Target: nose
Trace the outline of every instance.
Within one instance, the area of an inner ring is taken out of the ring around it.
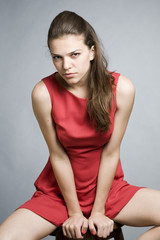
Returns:
[[[64,58],[63,61],[63,68],[66,70],[71,68],[71,63],[69,59],[68,58]]]

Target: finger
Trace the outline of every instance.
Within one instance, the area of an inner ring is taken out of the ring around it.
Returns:
[[[113,226],[112,222],[110,222],[108,228],[108,237],[110,235],[113,230],[113,229],[112,225]]]
[[[66,227],[65,229],[65,224],[63,224],[62,227],[63,235],[66,236],[67,236]]]
[[[101,237],[105,238],[110,235],[111,229],[111,224],[109,221],[108,223],[104,224],[106,223],[101,224],[103,223],[99,224],[97,224],[97,236],[103,238]]]
[[[96,229],[92,220],[89,220],[89,226],[90,232],[94,235],[96,235]]]
[[[88,220],[87,220],[83,222],[82,227],[82,234],[85,234],[87,232],[88,226]]]
[[[83,237],[81,231],[81,226],[79,227],[80,226],[76,226],[75,231],[75,238],[78,239],[82,239]]]
[[[113,232],[114,226],[114,221],[112,219],[111,222],[110,232]]]
[[[66,230],[66,237],[68,238],[72,238],[72,236],[69,230]]]
[[[72,223],[69,227],[69,233],[72,239],[73,237],[75,240],[76,236],[75,227]]]
[[[110,223],[109,221],[103,231],[103,238],[105,238],[110,235],[110,234],[113,230],[113,224],[111,220]]]
[[[65,236],[69,238],[73,238],[72,237],[70,230],[70,226],[68,224],[64,226],[64,228]]]
[[[109,232],[107,227],[106,226],[103,230],[102,237],[105,238],[108,236],[109,236]]]
[[[104,226],[104,224],[99,224],[101,223],[97,224],[97,236],[99,237],[103,237],[104,230],[106,229],[107,231],[107,226]]]

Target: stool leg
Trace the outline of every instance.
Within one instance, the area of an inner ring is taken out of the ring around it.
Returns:
[[[124,240],[124,238],[123,233],[121,228],[118,228],[115,234],[114,239],[117,240]]]

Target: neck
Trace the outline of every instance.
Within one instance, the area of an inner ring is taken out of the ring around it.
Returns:
[[[75,95],[81,98],[88,98],[88,78],[85,78],[85,82],[82,78],[81,80],[83,81],[80,81],[80,83],[72,85],[70,85],[58,74],[60,73],[56,73],[56,78],[60,83],[62,86]]]

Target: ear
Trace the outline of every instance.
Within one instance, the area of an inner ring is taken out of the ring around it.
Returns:
[[[92,47],[90,49],[90,61],[92,61],[95,57],[95,46],[93,44]]]

